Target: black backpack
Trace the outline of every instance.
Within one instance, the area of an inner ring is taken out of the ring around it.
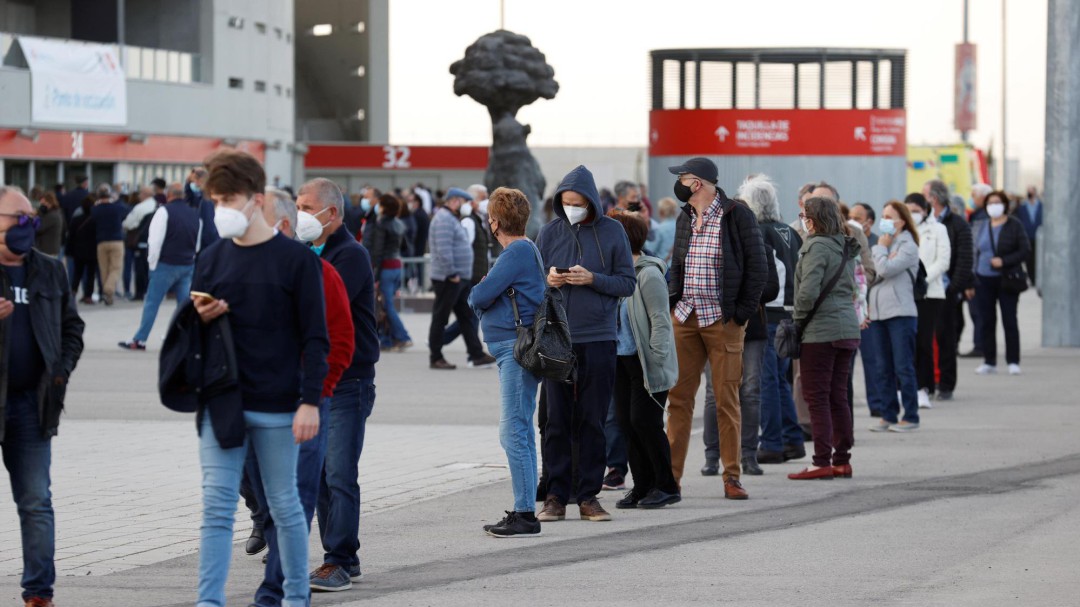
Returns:
[[[920,259],[916,275],[910,270],[906,271],[912,281],[914,297],[915,301],[921,301],[925,299],[928,291],[928,285],[926,268]]]
[[[517,335],[514,351],[515,358],[522,367],[539,377],[567,383],[575,383],[577,378],[576,356],[573,350],[572,342],[561,293],[557,288],[547,287],[541,304],[537,309],[532,327],[523,326],[521,320],[516,301],[516,291],[512,288],[507,290],[514,313]],[[537,257],[542,276],[544,267]]]

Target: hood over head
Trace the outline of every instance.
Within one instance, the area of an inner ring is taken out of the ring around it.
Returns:
[[[556,215],[566,222],[567,218],[562,203],[562,192],[573,191],[583,196],[589,201],[592,212],[592,221],[595,222],[598,218],[603,216],[603,209],[600,203],[600,197],[592,173],[583,165],[579,165],[565,176],[555,192],[553,199],[553,210]]]

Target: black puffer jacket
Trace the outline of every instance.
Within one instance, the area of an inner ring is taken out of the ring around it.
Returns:
[[[974,256],[972,230],[964,219],[950,210],[944,218],[939,220],[946,228],[950,242],[951,250],[950,266],[947,274],[949,281],[946,297],[951,300],[955,300],[967,289],[972,287],[974,283],[973,260]]]
[[[723,207],[722,232],[723,278],[721,307],[724,320],[734,319],[737,324],[743,325],[757,312],[762,292],[768,279],[768,266],[761,232],[752,211],[730,199],[718,188],[718,193]],[[692,226],[691,205],[685,204],[677,219],[669,282],[669,304],[673,309],[682,297],[685,260],[688,252]]]
[[[765,304],[777,298],[779,294],[779,278],[775,263],[768,263],[768,280],[760,298],[761,305],[748,322],[744,341],[754,341],[767,339],[767,325],[768,319]],[[765,244],[766,258],[771,262],[774,258],[774,253],[771,245]]]
[[[39,423],[44,437],[55,437],[64,403],[68,379],[76,366],[84,347],[82,336],[85,324],[78,314],[73,302],[65,268],[61,262],[34,249],[26,255],[25,261],[32,333],[44,360],[45,372],[39,381],[38,393]],[[9,356],[23,354],[11,351],[11,316],[0,322],[0,437],[4,432],[5,409],[7,403]],[[0,268],[0,296],[11,298],[8,275]]]
[[[769,323],[778,323],[784,319],[791,318],[791,310],[794,304],[794,275],[803,241],[798,232],[786,224],[778,222],[759,224],[765,244],[773,249],[776,257],[784,264],[785,276],[781,278],[784,288],[784,295],[783,306],[771,307],[766,307]],[[775,259],[770,259],[775,268]]]

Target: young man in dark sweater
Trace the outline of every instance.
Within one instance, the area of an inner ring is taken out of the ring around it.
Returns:
[[[323,226],[322,235],[311,243],[314,251],[334,266],[344,282],[350,303],[355,331],[355,352],[351,364],[342,375],[332,397],[327,429],[328,441],[317,508],[321,538],[324,549],[323,565],[310,574],[310,583],[313,591],[338,591],[350,589],[352,582],[360,579],[359,545],[360,488],[358,482],[358,465],[364,442],[366,422],[372,411],[375,399],[375,364],[379,358],[379,341],[375,323],[375,301],[374,278],[370,256],[365,248],[357,242],[344,225],[344,195],[334,182],[320,178],[305,183],[299,190],[297,208],[314,216]]]

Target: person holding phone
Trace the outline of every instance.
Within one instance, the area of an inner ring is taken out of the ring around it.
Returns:
[[[542,523],[563,520],[572,485],[571,463],[573,418],[580,416],[578,463],[580,475],[577,498],[581,519],[593,521],[608,521],[611,517],[596,498],[602,487],[606,465],[605,421],[613,393],[616,367],[617,313],[620,298],[632,296],[637,283],[629,241],[620,223],[604,215],[592,173],[585,166],[578,166],[565,177],[554,194],[553,207],[556,218],[542,228],[536,242],[547,270],[547,284],[561,290],[578,367],[577,382],[572,385],[545,378],[547,422],[542,431],[542,455],[548,475],[548,494],[538,518]]]
[[[328,342],[320,261],[305,246],[275,231],[264,217],[266,174],[257,159],[244,152],[227,150],[208,158],[206,189],[216,206],[214,222],[221,239],[199,255],[191,288],[195,308],[204,325],[223,318],[229,323],[234,343],[243,411],[204,410],[200,416],[200,458],[203,474],[203,515],[197,607],[223,607],[232,545],[236,501],[248,446],[255,451],[271,516],[275,524],[284,579],[282,607],[307,607],[309,599],[307,527],[297,488],[296,473],[299,444],[317,436],[320,420],[318,407],[327,370]],[[223,448],[222,443],[243,445],[236,448]]]

